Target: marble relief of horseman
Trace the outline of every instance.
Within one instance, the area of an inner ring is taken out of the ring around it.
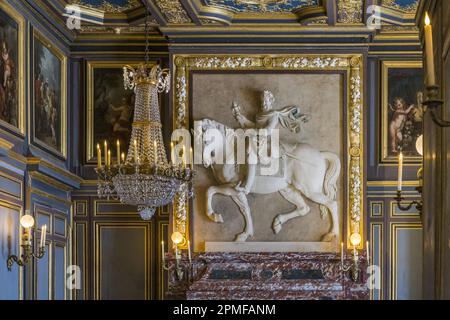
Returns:
[[[331,217],[331,223],[329,231],[322,237],[322,241],[333,241],[339,237],[339,217],[337,199],[337,183],[341,168],[339,157],[333,153],[320,151],[306,143],[289,143],[285,141],[281,141],[278,152],[274,150],[267,150],[269,145],[273,149],[273,144],[267,142],[276,129],[285,128],[295,133],[300,132],[302,124],[309,121],[309,116],[302,114],[299,107],[292,106],[283,108],[279,110],[274,109],[275,98],[272,92],[266,90],[262,94],[262,104],[259,113],[255,116],[255,121],[251,121],[241,114],[241,107],[234,102],[232,106],[232,112],[241,129],[247,129],[266,130],[267,135],[256,139],[249,139],[246,164],[222,164],[206,161],[204,165],[211,168],[215,178],[219,185],[208,187],[206,201],[207,215],[212,220],[219,223],[224,221],[222,215],[213,211],[212,200],[215,194],[220,194],[230,196],[238,206],[244,217],[246,225],[244,231],[236,236],[235,241],[243,242],[253,235],[253,220],[247,197],[248,193],[261,194],[269,194],[278,192],[289,202],[297,206],[294,211],[276,216],[273,221],[272,226],[274,233],[279,233],[282,229],[282,225],[293,218],[304,216],[310,212],[310,208],[305,201],[304,197],[318,204],[323,218],[329,213]],[[196,131],[204,132],[210,129],[216,129],[227,139],[227,133],[232,129],[216,121],[209,119],[204,119],[197,123]],[[282,162],[282,175],[262,175],[257,173],[259,168],[268,161],[263,157],[268,157]],[[213,140],[204,144],[216,144],[214,150],[226,147],[218,140]],[[256,154],[258,162],[251,161],[251,156]],[[227,152],[231,150],[221,150]]]

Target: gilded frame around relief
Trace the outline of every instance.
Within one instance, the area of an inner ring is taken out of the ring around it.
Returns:
[[[344,201],[348,201],[347,224],[347,235],[356,232],[363,235],[364,182],[363,139],[363,64],[362,55],[210,55],[202,54],[182,55],[174,54],[173,59],[173,129],[184,128],[189,129],[190,77],[192,71],[257,71],[345,71],[347,78],[346,94],[347,98],[347,130],[345,138],[348,146],[347,169],[345,176],[348,192]],[[188,202],[181,196],[177,196],[174,201],[173,212],[173,230],[181,232],[185,238],[189,240],[189,211]],[[184,248],[188,244],[184,243]]]
[[[25,96],[25,29],[26,23],[24,18],[7,3],[3,1],[0,4],[0,9],[6,13],[13,20],[17,23],[18,27],[18,41],[17,45],[18,51],[18,61],[15,61],[15,65],[17,66],[17,72],[18,90],[17,95],[18,119],[18,125],[17,127],[5,121],[0,120],[0,125],[24,136],[26,132],[25,125],[25,112],[26,114],[25,105],[26,105]]]
[[[381,107],[380,116],[380,136],[381,140],[380,157],[380,163],[386,165],[391,165],[396,166],[398,163],[398,156],[392,155],[392,152],[389,152],[390,143],[389,139],[389,125],[390,119],[389,110],[391,101],[389,101],[389,71],[395,69],[423,69],[422,61],[381,61],[381,98],[380,109]],[[416,165],[422,163],[422,158],[419,154],[413,156],[404,154],[404,163],[411,165]],[[413,147],[415,150],[415,143]],[[411,78],[410,81],[414,81]],[[400,97],[404,99],[404,96]]]
[[[94,164],[97,158],[95,151],[95,145],[99,142],[94,141],[94,89],[94,85],[95,81],[94,77],[94,73],[96,69],[110,69],[114,68],[121,69],[126,65],[136,66],[140,63],[137,61],[119,61],[121,62],[113,61],[88,61],[86,69],[87,81],[86,94],[87,92],[86,109],[86,142],[85,159],[86,163],[90,164]],[[128,150],[124,150],[125,153]]]
[[[64,53],[47,39],[42,33],[35,29],[33,29],[33,40],[32,49],[33,65],[30,65],[32,82],[34,85],[35,74],[34,65],[36,56],[35,53],[36,40],[40,41],[61,63],[61,71],[60,80],[61,96],[60,133],[61,145],[59,150],[47,144],[36,137],[36,125],[35,121],[36,117],[36,111],[35,94],[34,89],[30,97],[31,105],[30,103],[32,126],[32,141],[45,150],[55,154],[65,159],[67,156],[67,58]]]

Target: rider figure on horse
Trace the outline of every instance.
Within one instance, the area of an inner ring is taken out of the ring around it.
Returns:
[[[278,110],[273,110],[275,99],[273,93],[266,89],[262,94],[262,102],[261,111],[255,116],[255,123],[241,114],[240,106],[237,103],[233,102],[232,111],[234,117],[242,129],[266,129],[270,137],[271,130],[276,129],[279,125],[290,130],[291,132],[298,133],[300,130],[300,124],[309,121],[310,117],[301,113],[299,107],[291,106]],[[257,165],[250,163],[249,156],[252,150],[248,150],[247,155],[247,169],[245,182],[241,180],[234,188],[239,192],[249,193],[253,185],[255,178]],[[249,149],[256,146],[251,145],[250,141]]]

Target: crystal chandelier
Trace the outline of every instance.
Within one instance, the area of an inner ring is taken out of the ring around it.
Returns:
[[[179,164],[174,164],[179,162],[172,158],[173,163],[168,162],[162,135],[162,125],[160,117],[158,94],[164,92],[168,93],[170,89],[170,73],[168,69],[161,69],[159,65],[151,66],[148,62],[148,42],[147,40],[146,62],[139,65],[136,69],[130,66],[124,66],[124,85],[126,89],[134,89],[136,96],[131,138],[127,155],[120,153],[120,142],[117,143],[117,159],[116,163],[111,163],[111,153],[105,141],[104,162],[102,158],[100,145],[97,145],[97,153],[98,195],[102,198],[111,198],[118,199],[123,203],[137,206],[142,219],[147,220],[151,219],[158,207],[164,206],[172,202],[177,192],[186,193],[188,197],[192,197],[192,181],[193,175],[192,164],[187,166],[186,155],[181,155],[183,161]]]

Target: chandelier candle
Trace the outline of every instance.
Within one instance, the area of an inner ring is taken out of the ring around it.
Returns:
[[[97,167],[100,168],[101,166],[101,151],[100,144],[97,144]]]
[[[108,156],[107,158],[108,154],[108,145],[106,139],[104,142],[104,146],[105,162],[105,166],[107,166]]]
[[[119,166],[120,164],[120,154],[121,156],[120,147],[120,142],[121,141],[117,140],[117,161]]]

